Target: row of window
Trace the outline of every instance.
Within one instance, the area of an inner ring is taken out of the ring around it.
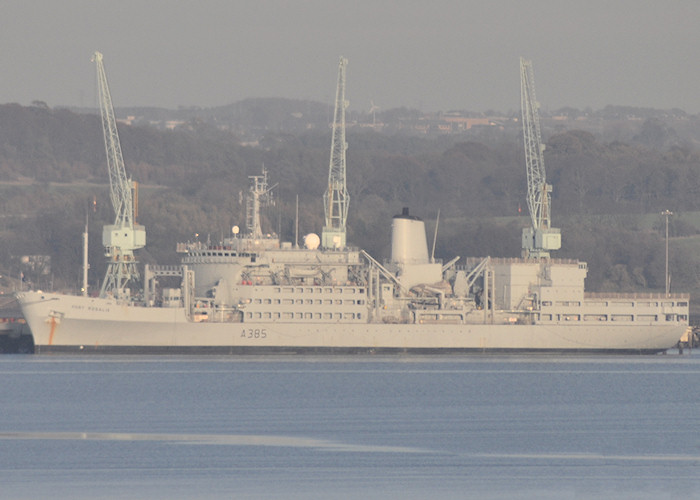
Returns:
[[[276,293],[313,294],[317,294],[321,293],[325,294],[329,294],[333,293],[338,294],[364,294],[364,288],[344,287],[276,287],[272,290]]]
[[[255,253],[243,252],[238,253],[234,251],[194,251],[190,253],[189,257],[217,257],[215,256],[224,257],[253,257],[256,255]]]
[[[669,301],[665,302],[641,301],[597,301],[593,302],[584,302],[585,307],[619,307],[623,306],[628,307],[659,307],[659,305],[666,307],[671,307],[675,306],[682,307],[687,307],[689,303],[681,301],[676,303]],[[579,307],[583,304],[580,301],[556,301],[555,306],[575,307]],[[554,302],[550,301],[542,301],[542,306],[552,306]]]
[[[307,305],[334,305],[338,306],[345,305],[365,305],[365,299],[290,299],[292,298],[284,299],[264,299],[256,298],[251,300],[253,304],[279,305],[291,305],[295,304],[300,305],[304,304]]]
[[[250,312],[246,312],[246,318],[250,320],[308,320],[327,321],[350,320],[362,320],[362,313],[353,313],[349,312],[341,313],[336,312],[332,313],[328,312],[323,313],[317,312],[313,313],[309,312]]]
[[[658,315],[643,315],[613,314],[609,315],[603,314],[583,314],[583,321],[606,321],[629,322],[637,321],[638,322],[655,322],[660,320]],[[566,321],[581,321],[582,316],[578,314],[565,314],[559,315],[545,314],[541,314],[539,318],[543,321],[561,320]],[[661,317],[666,321],[687,321],[687,315],[666,314]]]

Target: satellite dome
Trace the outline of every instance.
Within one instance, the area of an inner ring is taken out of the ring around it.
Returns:
[[[313,250],[318,248],[320,244],[320,239],[318,235],[314,233],[309,233],[311,234],[307,234],[304,238],[304,244],[307,249],[309,249]]]

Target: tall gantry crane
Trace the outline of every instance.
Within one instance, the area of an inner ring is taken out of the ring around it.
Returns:
[[[324,195],[325,225],[322,232],[322,248],[344,248],[346,244],[346,226],[349,201],[349,196],[346,185],[346,154],[347,146],[345,132],[345,111],[349,103],[345,98],[345,77],[348,60],[341,56],[339,66],[334,115],[332,127],[332,139],[328,185],[327,190]]]
[[[135,223],[135,210],[134,183],[127,177],[122,154],[110,92],[103,62],[103,55],[96,51],[93,57],[97,70],[98,94],[109,175],[111,200],[115,213],[115,221],[113,225],[104,225],[103,230],[103,243],[108,264],[106,273],[99,296],[105,297],[110,295],[120,299],[129,297],[130,291],[127,287],[131,281],[138,280],[139,275],[133,251],[144,247],[146,242],[146,232],[144,226]]]
[[[538,259],[549,259],[549,250],[558,250],[561,246],[561,235],[559,229],[550,227],[551,221],[551,198],[552,186],[546,183],[546,178],[543,154],[544,146],[541,139],[541,135],[538,111],[539,105],[535,97],[534,74],[531,61],[520,57],[522,122],[528,185],[527,202],[531,220],[531,227],[523,228],[522,239],[523,258]]]

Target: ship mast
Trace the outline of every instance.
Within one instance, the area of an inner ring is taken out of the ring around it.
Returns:
[[[527,202],[531,220],[531,226],[523,229],[522,238],[522,252],[524,258],[535,259],[550,259],[549,250],[558,250],[561,246],[561,235],[559,228],[551,228],[551,198],[552,186],[546,183],[546,178],[543,154],[544,148],[541,137],[538,109],[539,105],[535,97],[534,74],[531,61],[520,57],[522,122],[528,185]]]
[[[324,195],[325,225],[322,232],[322,247],[339,249],[346,247],[346,225],[349,201],[349,196],[346,185],[346,156],[347,144],[345,134],[345,110],[349,104],[345,97],[345,78],[347,59],[341,56],[339,64],[334,116],[332,127],[332,140],[329,172],[328,187]]]
[[[262,174],[258,176],[248,176],[251,180],[250,195],[247,199],[246,213],[247,217],[247,227],[250,237],[254,239],[262,239],[263,235],[261,225],[260,215],[261,207],[273,204],[272,191],[278,184],[268,188],[267,171],[263,164],[262,170]]]
[[[138,279],[139,275],[133,251],[145,247],[146,235],[145,228],[135,223],[135,202],[133,194],[134,183],[127,178],[116,123],[113,106],[103,62],[103,55],[96,51],[92,59],[96,64],[100,110],[110,182],[110,194],[115,216],[115,224],[103,226],[103,243],[108,261],[107,269],[100,293],[101,298],[110,295],[119,298],[127,298],[130,292],[126,285]]]
[[[85,228],[83,235],[83,255],[82,278],[82,288],[81,288],[83,296],[88,296],[88,271],[89,267],[88,258],[88,235],[89,237],[88,229],[89,217],[86,213]]]

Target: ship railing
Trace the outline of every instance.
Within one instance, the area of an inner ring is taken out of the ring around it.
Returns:
[[[206,245],[204,243],[197,241],[194,242],[190,241],[185,242],[176,242],[176,253],[187,253],[188,251],[205,249]]]
[[[587,299],[611,299],[609,298],[618,299],[681,299],[690,300],[690,294],[686,293],[669,293],[668,295],[664,293],[636,292],[620,293],[595,292],[585,292],[583,296]]]
[[[496,258],[492,257],[485,257],[490,258],[490,262],[494,264],[505,264],[516,263],[531,262],[527,259],[515,257],[510,258],[506,257],[500,257]],[[466,265],[455,266],[461,270],[468,270],[477,265],[485,259],[484,257],[466,257]],[[578,265],[582,263],[582,262],[576,259],[560,258],[553,258],[546,261],[546,262],[554,264],[565,264]],[[540,263],[537,261],[530,261],[533,263]]]
[[[181,277],[182,275],[182,266],[178,265],[150,265],[146,264],[147,268],[153,276],[162,277],[170,276]]]

